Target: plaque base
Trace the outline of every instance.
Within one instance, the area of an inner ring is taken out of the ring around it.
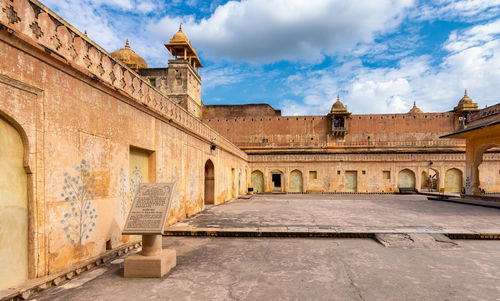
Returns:
[[[139,254],[135,254],[130,256],[125,259],[124,266],[124,278],[161,278],[167,273],[174,267],[176,266],[176,250],[172,249],[163,249],[160,254],[151,256],[146,256]]]

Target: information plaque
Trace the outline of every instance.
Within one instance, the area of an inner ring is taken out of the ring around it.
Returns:
[[[170,211],[171,200],[174,183],[144,183],[139,186],[126,221],[123,234],[162,234],[166,220]]]

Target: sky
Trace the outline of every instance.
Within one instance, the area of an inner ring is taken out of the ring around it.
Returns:
[[[197,52],[204,67],[200,70],[202,79],[202,99],[205,104],[231,104],[268,103],[286,115],[327,115],[338,94],[350,112],[359,114],[404,113],[410,110],[414,102],[425,112],[443,112],[452,110],[467,89],[469,95],[481,108],[500,103],[500,0],[304,0],[248,0],[238,1],[216,0],[207,1],[197,0],[41,0],[44,4],[82,32],[86,30],[90,38],[109,52],[122,48],[128,38],[132,49],[146,60],[149,67],[164,67],[168,65],[169,53],[163,45],[177,32],[180,24]]]

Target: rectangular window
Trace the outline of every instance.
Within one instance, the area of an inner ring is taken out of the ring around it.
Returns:
[[[389,180],[390,178],[390,171],[383,171],[383,179],[385,179]]]
[[[341,171],[339,170],[337,170],[337,175],[340,175],[341,173]]]
[[[309,176],[310,180],[312,180],[317,179],[317,171],[309,171]]]

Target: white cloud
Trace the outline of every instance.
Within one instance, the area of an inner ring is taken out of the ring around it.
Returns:
[[[190,16],[182,18],[184,31],[194,43],[195,48],[203,49],[204,56],[214,60],[227,60],[262,63],[286,60],[292,61],[315,62],[322,60],[324,56],[348,50],[361,43],[371,43],[378,33],[393,30],[400,22],[405,15],[406,9],[413,4],[413,0],[346,1],[304,0],[249,0],[240,2],[231,1],[218,7],[210,17],[199,21]],[[166,16],[157,22],[150,24],[149,29],[165,39],[170,38],[181,18]]]
[[[500,11],[500,0],[434,0],[430,1],[424,0],[420,0],[420,3],[417,4],[410,14],[410,17],[421,20],[437,20],[435,19],[466,22],[472,22],[497,17]]]
[[[403,113],[409,111],[414,100],[423,111],[431,112],[452,110],[462,97],[463,89],[467,88],[471,97],[482,106],[495,104],[499,101],[497,97],[500,84],[500,39],[496,38],[496,34],[500,32],[497,28],[498,19],[487,24],[474,26],[461,32],[453,33],[447,43],[442,47],[453,51],[446,55],[438,66],[433,66],[430,57],[426,56],[403,60],[395,67],[387,68],[370,68],[362,66],[359,61],[350,62],[344,66],[341,72],[337,71],[326,72],[322,71],[310,72],[307,76],[308,80],[304,81],[293,75],[287,83],[296,94],[304,99],[305,108],[295,104],[288,106],[288,102],[282,102],[284,114],[293,115],[302,114],[300,110],[312,114],[324,114],[328,111],[329,107],[325,109],[325,102],[331,105],[335,99],[333,93],[322,86],[331,83],[333,88],[338,83],[342,101],[348,105],[350,110],[357,113],[385,113],[396,112]],[[317,103],[311,103],[306,100],[311,97],[318,99]],[[458,46],[458,39],[463,46]],[[450,43],[457,43],[451,48]]]

